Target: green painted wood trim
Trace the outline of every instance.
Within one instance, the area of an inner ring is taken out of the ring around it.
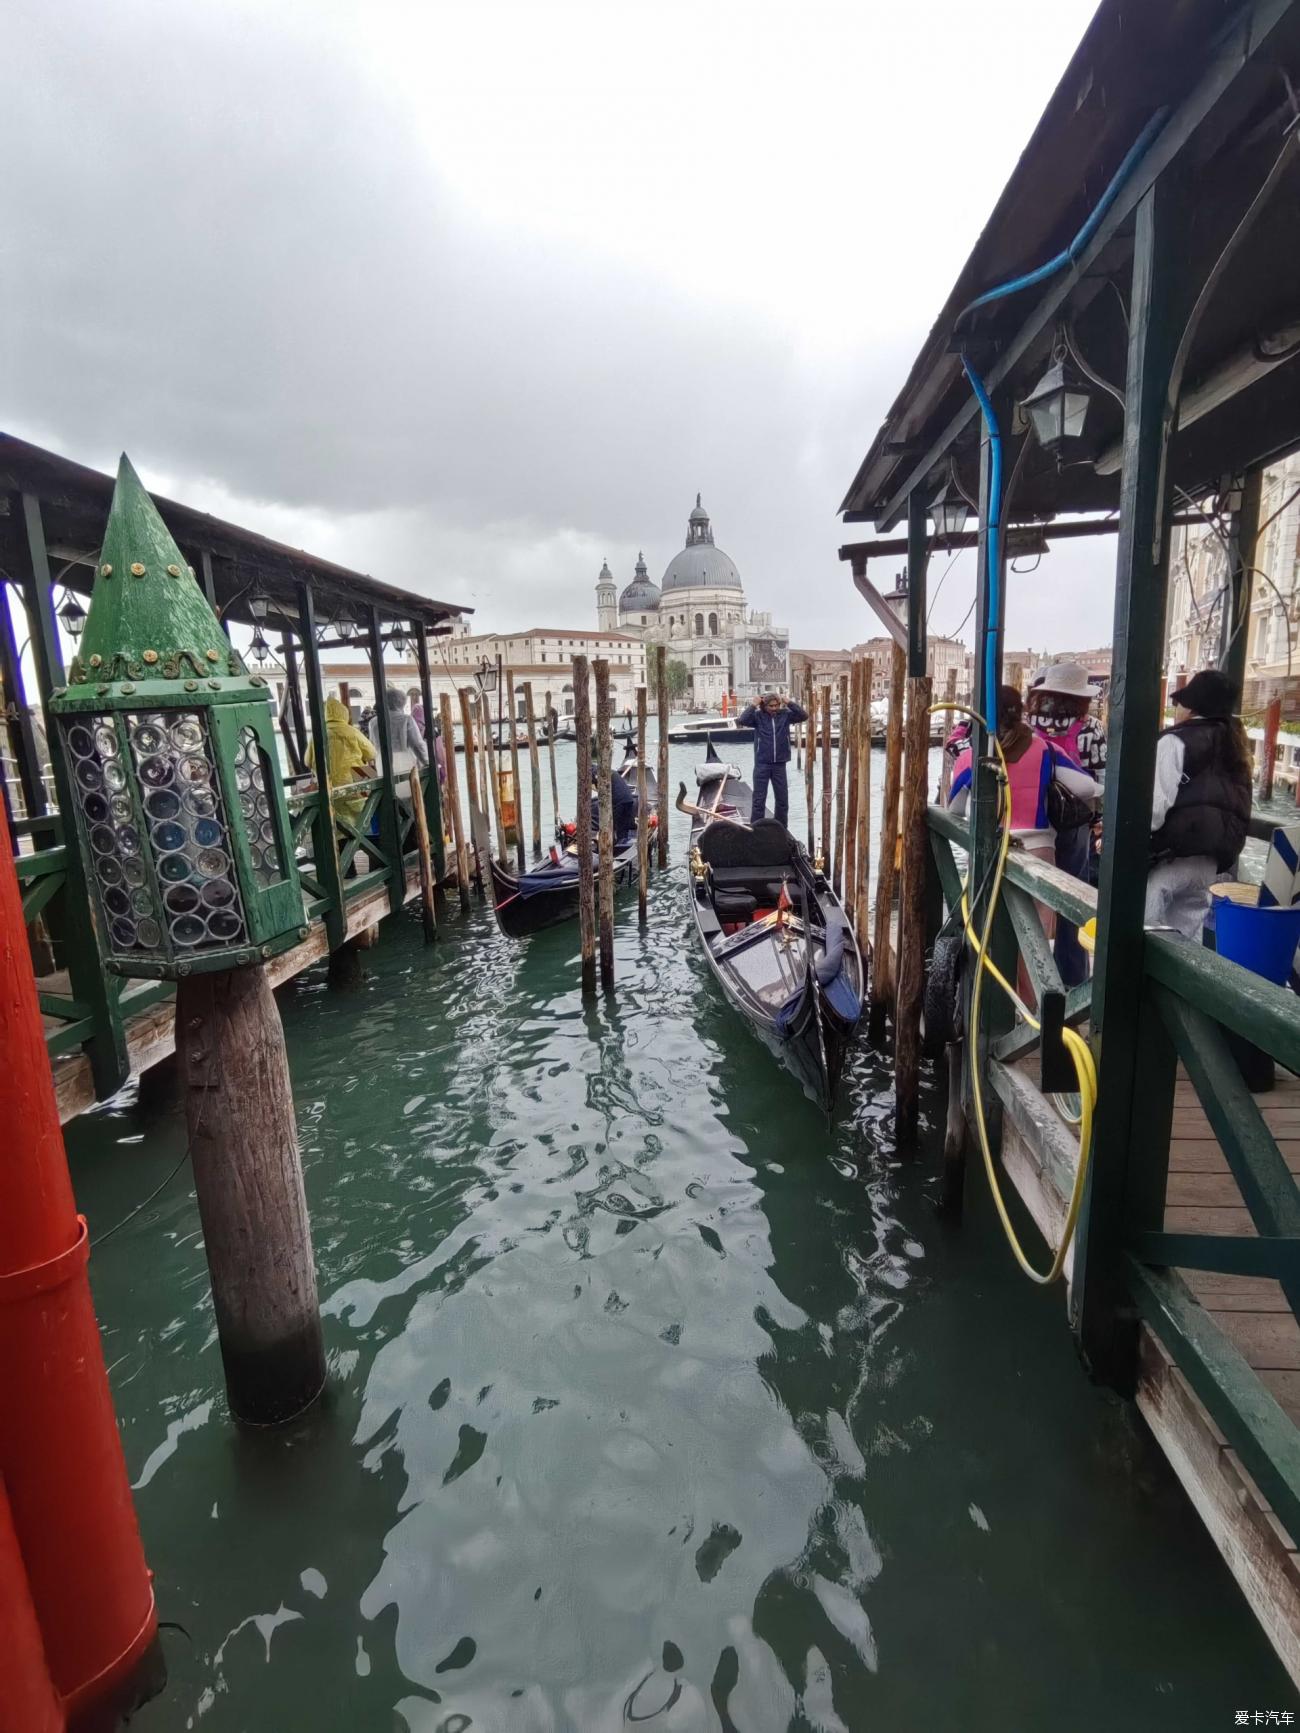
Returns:
[[[48,804],[31,716],[28,706],[20,659],[9,608],[6,582],[0,577],[0,676],[7,701],[5,712],[6,727],[27,813],[33,817],[46,815]]]
[[[344,886],[347,903],[351,903],[378,888],[389,885],[390,873],[386,867],[366,872],[346,881]]]
[[[1073,1187],[1077,1156],[1077,1140],[1072,1130],[1065,1124],[1047,1099],[1024,1072],[993,1060],[989,1066],[989,1080],[1006,1113],[1047,1175],[1063,1201],[1068,1199]]]
[[[372,606],[367,609],[368,648],[373,674],[376,697],[375,715],[382,775],[383,791],[379,816],[379,833],[384,842],[383,853],[390,870],[389,887],[390,907],[394,913],[399,912],[404,904],[404,874],[402,868],[402,827],[394,772],[390,717],[386,701],[386,683],[384,674],[382,626],[378,609]]]
[[[16,856],[13,861],[20,883],[26,883],[52,875],[66,874],[68,863],[66,845],[58,845],[32,854]]]
[[[1254,975],[1203,946],[1174,934],[1152,932],[1146,936],[1146,966],[1150,978],[1192,1004],[1212,1007],[1215,1021],[1265,1050],[1288,1069],[1300,1073],[1300,1005],[1294,993]]]
[[[964,889],[961,875],[956,863],[951,846],[946,837],[931,827],[931,850],[942,889],[945,903],[950,911],[956,909],[960,902]]]
[[[1129,1255],[1127,1265],[1132,1295],[1140,1314],[1156,1333],[1220,1430],[1226,1435],[1291,1536],[1300,1535],[1300,1432],[1234,1346],[1172,1271],[1150,1269]]]
[[[907,508],[908,644],[908,677],[923,678],[928,671],[927,612],[928,530],[927,497],[918,487],[909,495]]]
[[[1154,986],[1151,990],[1212,1129],[1220,1145],[1259,1234],[1300,1236],[1300,1190],[1235,1062],[1220,1028],[1204,1013],[1161,986]]]
[[[994,1056],[1008,1065],[1028,1053],[1038,1045],[1039,1032],[1021,1020],[1011,1032],[995,1043],[993,1050]],[[1069,990],[1066,995],[1064,1019],[1067,1026],[1076,1027],[1091,1015],[1092,982],[1088,980]]]
[[[1037,999],[1046,991],[1061,993],[1065,991],[1050,945],[1046,937],[1034,899],[1018,885],[1004,884],[1002,902],[1011,922],[1020,954],[1025,964]]]
[[[1300,1237],[1258,1237],[1155,1232],[1144,1232],[1134,1236],[1128,1249],[1145,1265],[1200,1270],[1259,1278],[1300,1279]]]
[[[1240,693],[1244,683],[1251,624],[1250,617],[1254,580],[1254,564],[1260,519],[1263,471],[1257,467],[1244,475],[1239,504],[1231,514],[1228,537],[1229,588],[1221,612],[1221,637],[1219,666],[1233,681]]]
[[[53,899],[66,885],[66,875],[61,873],[50,873],[34,881],[33,887],[22,895],[22,911],[25,925],[31,925]]]
[[[95,1032],[95,1020],[87,1017],[78,1021],[66,1023],[56,1030],[50,1031],[46,1040],[47,1052],[52,1060],[72,1053],[85,1046],[93,1039]]]
[[[89,1021],[92,1017],[91,1008],[73,997],[60,994],[38,991],[38,1001],[42,1015],[59,1019],[63,1021]]]
[[[310,584],[300,583],[297,590],[304,673],[307,687],[313,755],[321,791],[313,820],[313,865],[325,899],[324,919],[330,951],[337,950],[347,938],[342,872],[338,856],[334,823],[324,791],[327,785],[328,749],[323,678],[319,656],[314,599]]]

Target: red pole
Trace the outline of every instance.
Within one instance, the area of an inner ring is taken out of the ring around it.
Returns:
[[[0,1046],[0,1123],[5,1127],[0,1166],[0,1469],[49,1669],[71,1727],[110,1725],[114,1710],[135,1700],[158,1631],[152,1586],[142,1550],[89,1288],[87,1227],[75,1208],[12,857],[7,816],[0,810]]]
[[[1281,696],[1276,696],[1268,703],[1265,718],[1263,740],[1261,744],[1261,755],[1259,785],[1259,797],[1263,800],[1271,799],[1273,795],[1276,751],[1281,717]]]
[[[49,1675],[25,1568],[14,1531],[3,1481],[0,1481],[0,1629],[4,1634],[4,1679],[0,1699],[0,1733],[64,1733],[65,1721],[59,1699]]]

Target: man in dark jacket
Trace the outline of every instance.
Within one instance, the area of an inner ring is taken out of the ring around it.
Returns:
[[[773,789],[776,821],[783,826],[787,825],[789,804],[787,768],[791,755],[790,730],[792,725],[807,720],[807,713],[797,704],[769,691],[758,705],[751,704],[739,715],[738,725],[754,729],[754,763],[751,823],[757,823],[765,814],[768,786]]]
[[[618,847],[633,834],[636,828],[638,807],[637,793],[630,783],[618,770],[614,770],[611,777],[613,843]],[[591,801],[591,820],[593,832],[599,829],[599,794],[594,792]],[[598,772],[593,769],[592,776],[593,785],[598,783]]]

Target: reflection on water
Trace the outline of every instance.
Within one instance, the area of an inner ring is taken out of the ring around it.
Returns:
[[[96,1253],[92,1271],[162,1616],[185,1626],[167,1639],[174,1682],[138,1726],[288,1733],[301,1729],[738,1729],[1220,1727],[1242,1706],[1292,1704],[1293,1693],[1166,1469],[1124,1408],[1088,1386],[1070,1351],[1059,1294],[1041,1296],[1016,1277],[974,1180],[967,1226],[942,1231],[932,1215],[933,1150],[907,1165],[892,1156],[887,1072],[859,1051],[835,1136],[796,1085],[726,1012],[684,943],[681,870],[657,885],[645,934],[626,905],[619,920],[617,1001],[585,1009],[576,991],[576,929],[512,947],[481,912],[426,951],[416,922],[390,923],[359,988],[332,993],[317,970],[284,995],[332,1373],[328,1399],[283,1433],[239,1433],[227,1419],[196,1214],[184,1177]],[[164,1101],[85,1119],[70,1131],[79,1198],[99,1231],[165,1175],[181,1148],[174,1110]]]

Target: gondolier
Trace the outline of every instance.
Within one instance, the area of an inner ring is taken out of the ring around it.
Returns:
[[[798,704],[771,690],[763,696],[759,704],[748,706],[737,721],[740,727],[752,727],[754,732],[754,767],[751,823],[757,823],[765,814],[768,786],[773,790],[776,821],[783,827],[787,825],[789,804],[787,769],[791,756],[790,729],[792,725],[807,720],[807,714]]]

